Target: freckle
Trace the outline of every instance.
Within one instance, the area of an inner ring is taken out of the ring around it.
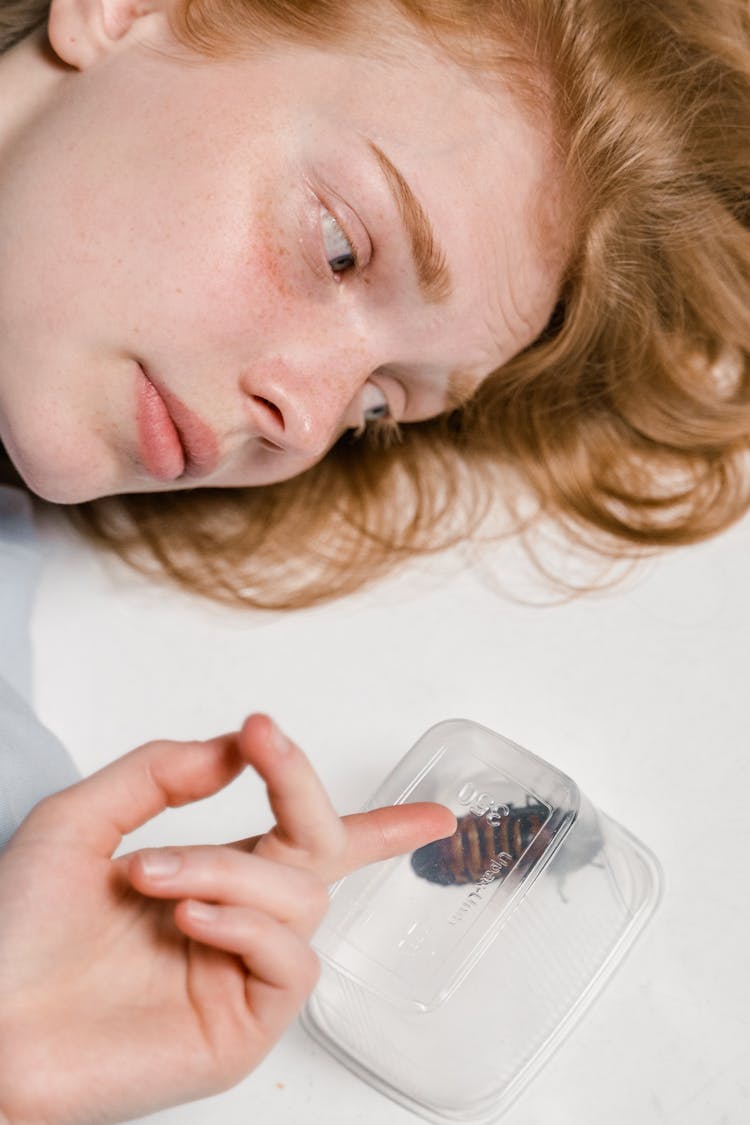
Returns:
[[[289,268],[281,259],[286,252],[282,245],[282,234],[269,231],[265,237],[259,238],[253,249],[252,259],[259,263],[263,274],[268,281],[276,290],[280,297],[289,298],[293,295],[293,291],[288,282]]]

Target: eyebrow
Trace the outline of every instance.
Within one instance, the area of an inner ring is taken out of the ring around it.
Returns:
[[[429,303],[442,303],[451,295],[452,289],[451,275],[446,262],[445,253],[438,242],[428,217],[406,180],[381,149],[373,142],[368,140],[369,146],[376,157],[400,212],[403,227],[410,242],[412,256],[421,292]]]

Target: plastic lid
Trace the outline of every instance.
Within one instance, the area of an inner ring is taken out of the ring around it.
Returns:
[[[557,850],[577,815],[581,798],[575,783],[560,771],[485,728],[457,720],[444,722],[427,733],[388,777],[367,807],[433,800],[449,806],[460,820],[454,837],[426,846],[413,854],[367,867],[345,878],[333,889],[331,909],[318,937],[325,958],[353,980],[393,1001],[429,1009],[445,1001],[460,983]]]
[[[430,729],[391,773],[367,807],[433,799],[450,807],[460,820],[455,836],[350,875],[334,887],[330,910],[314,941],[322,961],[321,979],[302,1016],[305,1028],[348,1067],[389,1096],[434,1122],[489,1123],[510,1104],[596,995],[655,908],[660,892],[660,868],[647,848],[593,806],[567,775],[505,738],[470,721],[450,720]]]

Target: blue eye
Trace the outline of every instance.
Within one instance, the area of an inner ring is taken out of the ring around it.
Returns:
[[[368,383],[363,390],[361,403],[363,424],[390,418],[391,414],[389,403],[383,391],[373,383]]]
[[[335,275],[356,267],[357,263],[356,251],[335,217],[326,209],[321,206],[321,228],[324,248],[329,267]]]

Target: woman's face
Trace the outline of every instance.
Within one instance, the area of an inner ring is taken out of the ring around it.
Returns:
[[[137,19],[122,37],[80,54],[81,29],[66,35],[62,14],[50,37],[66,67],[31,39],[0,60],[0,92],[21,74],[10,122],[0,121],[0,438],[31,489],[51,500],[70,503],[121,492],[264,484],[294,476],[321,458],[342,432],[386,411],[403,424],[437,415],[466,395],[483,377],[534,340],[554,306],[561,270],[560,240],[539,230],[555,231],[555,171],[550,142],[502,88],[487,92],[400,27],[392,29],[393,50],[358,53],[283,45],[256,57],[210,62],[177,50],[158,11]]]

